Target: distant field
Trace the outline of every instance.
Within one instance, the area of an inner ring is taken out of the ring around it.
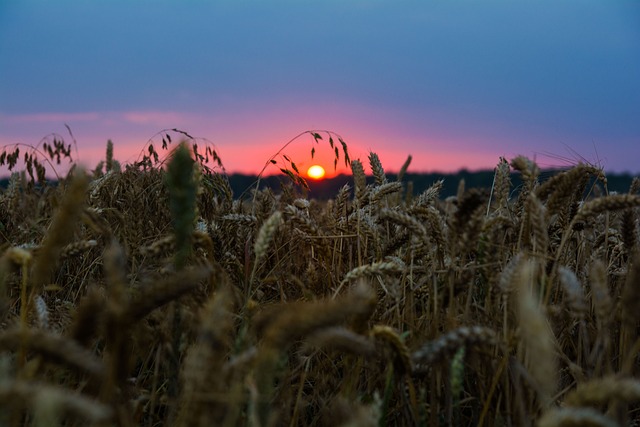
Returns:
[[[639,179],[622,176],[620,182],[594,166],[580,164],[559,173],[540,172],[536,164],[524,157],[499,162],[492,172],[460,176],[386,175],[378,157],[372,153],[368,164],[374,175],[366,177],[361,161],[351,161],[353,175],[310,184],[311,193],[287,180],[281,188],[265,177],[266,188],[253,189],[254,178],[229,177],[203,168],[183,144],[165,161],[119,166],[108,155],[105,164],[91,172],[76,169],[54,186],[17,172],[0,194],[0,316],[0,425],[236,426],[519,425],[629,425],[637,422],[640,399],[638,323],[640,319]]]

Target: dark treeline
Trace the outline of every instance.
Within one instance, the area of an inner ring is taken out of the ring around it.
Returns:
[[[419,194],[439,180],[443,180],[443,187],[441,193],[442,198],[456,195],[460,183],[462,179],[466,188],[482,188],[491,189],[495,173],[491,170],[474,172],[463,170],[457,173],[406,173],[403,180],[405,191],[410,191],[414,195]],[[351,175],[338,175],[338,176],[320,181],[307,180],[311,191],[308,196],[315,199],[323,200],[332,199],[345,184],[353,186],[353,179]],[[257,183],[257,175],[230,174],[228,178],[235,198],[248,196]],[[634,175],[626,174],[607,174],[607,191],[612,192],[623,193],[627,192]],[[282,185],[290,185],[291,181],[285,174],[263,177],[260,181],[259,188],[270,188],[279,193]],[[519,173],[511,173],[514,196],[520,187],[521,181]],[[560,171],[549,171],[541,172],[540,179],[542,182]],[[0,179],[0,188],[6,188],[9,180],[5,177]],[[396,174],[387,174],[387,180],[392,181],[397,179]],[[370,175],[367,179],[369,183],[373,183],[374,177]]]
[[[491,170],[474,172],[463,170],[457,173],[446,174],[442,173],[425,173],[421,174],[406,173],[402,181],[406,190],[415,195],[420,194],[438,180],[443,180],[443,187],[441,193],[442,198],[456,195],[461,180],[464,180],[465,188],[482,188],[491,189],[495,172]],[[308,197],[322,200],[333,198],[344,185],[348,184],[353,188],[353,180],[351,175],[338,175],[338,176],[320,181],[307,180],[311,191]],[[232,174],[229,179],[235,197],[239,197],[243,193],[247,194],[249,189],[256,185],[257,176]],[[607,191],[621,193],[627,192],[634,176],[629,174],[607,174]],[[260,188],[268,187],[278,192],[283,184],[287,185],[291,181],[284,175],[263,177],[260,182]],[[520,173],[511,173],[514,194],[516,194],[521,184]],[[539,180],[543,181],[561,171],[548,170],[541,173]],[[396,174],[387,174],[387,180],[392,181],[397,179]],[[373,176],[368,176],[368,182],[373,183]]]

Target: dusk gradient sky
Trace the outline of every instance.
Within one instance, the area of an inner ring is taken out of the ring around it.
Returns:
[[[149,138],[164,128],[179,128],[214,142],[228,171],[255,173],[287,141],[304,130],[327,129],[343,136],[354,158],[365,160],[370,150],[378,153],[386,170],[397,171],[410,153],[413,157],[411,172],[493,168],[501,155],[510,158],[520,153],[537,159],[542,166],[565,165],[557,156],[579,161],[581,156],[611,172],[640,172],[640,1],[634,0],[440,0],[208,1],[132,0],[90,1],[0,0],[0,145],[19,143],[35,145],[50,132],[69,137],[64,125],[68,123],[78,143],[80,160],[92,168],[103,156],[107,139],[114,140],[116,158],[133,162]],[[302,138],[286,151],[300,166],[310,166],[311,138]],[[326,168],[332,165],[330,147],[325,145],[315,148]]]

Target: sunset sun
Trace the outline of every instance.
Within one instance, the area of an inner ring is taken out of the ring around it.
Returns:
[[[318,180],[322,179],[325,175],[325,171],[323,167],[318,165],[313,165],[308,169],[307,173],[308,177],[312,178],[313,179]]]

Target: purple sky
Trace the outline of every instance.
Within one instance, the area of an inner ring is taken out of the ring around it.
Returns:
[[[120,160],[134,160],[149,138],[162,129],[176,127],[214,142],[228,171],[257,172],[280,147],[298,133],[310,129],[329,129],[343,136],[355,157],[365,160],[370,149],[378,153],[386,170],[398,170],[408,154],[413,154],[413,172],[492,168],[501,156],[528,155],[546,166],[564,164],[557,156],[601,164],[608,171],[640,171],[640,2],[633,0],[379,1],[375,0],[275,1],[182,1],[156,0],[70,1],[0,0],[0,145],[19,143],[35,145],[52,132],[68,136],[64,123],[70,126],[78,143],[80,160],[92,168],[102,156],[107,139],[113,139]],[[310,166],[310,138],[295,143],[287,152],[299,165]],[[326,168],[332,164],[328,146],[317,147]]]

